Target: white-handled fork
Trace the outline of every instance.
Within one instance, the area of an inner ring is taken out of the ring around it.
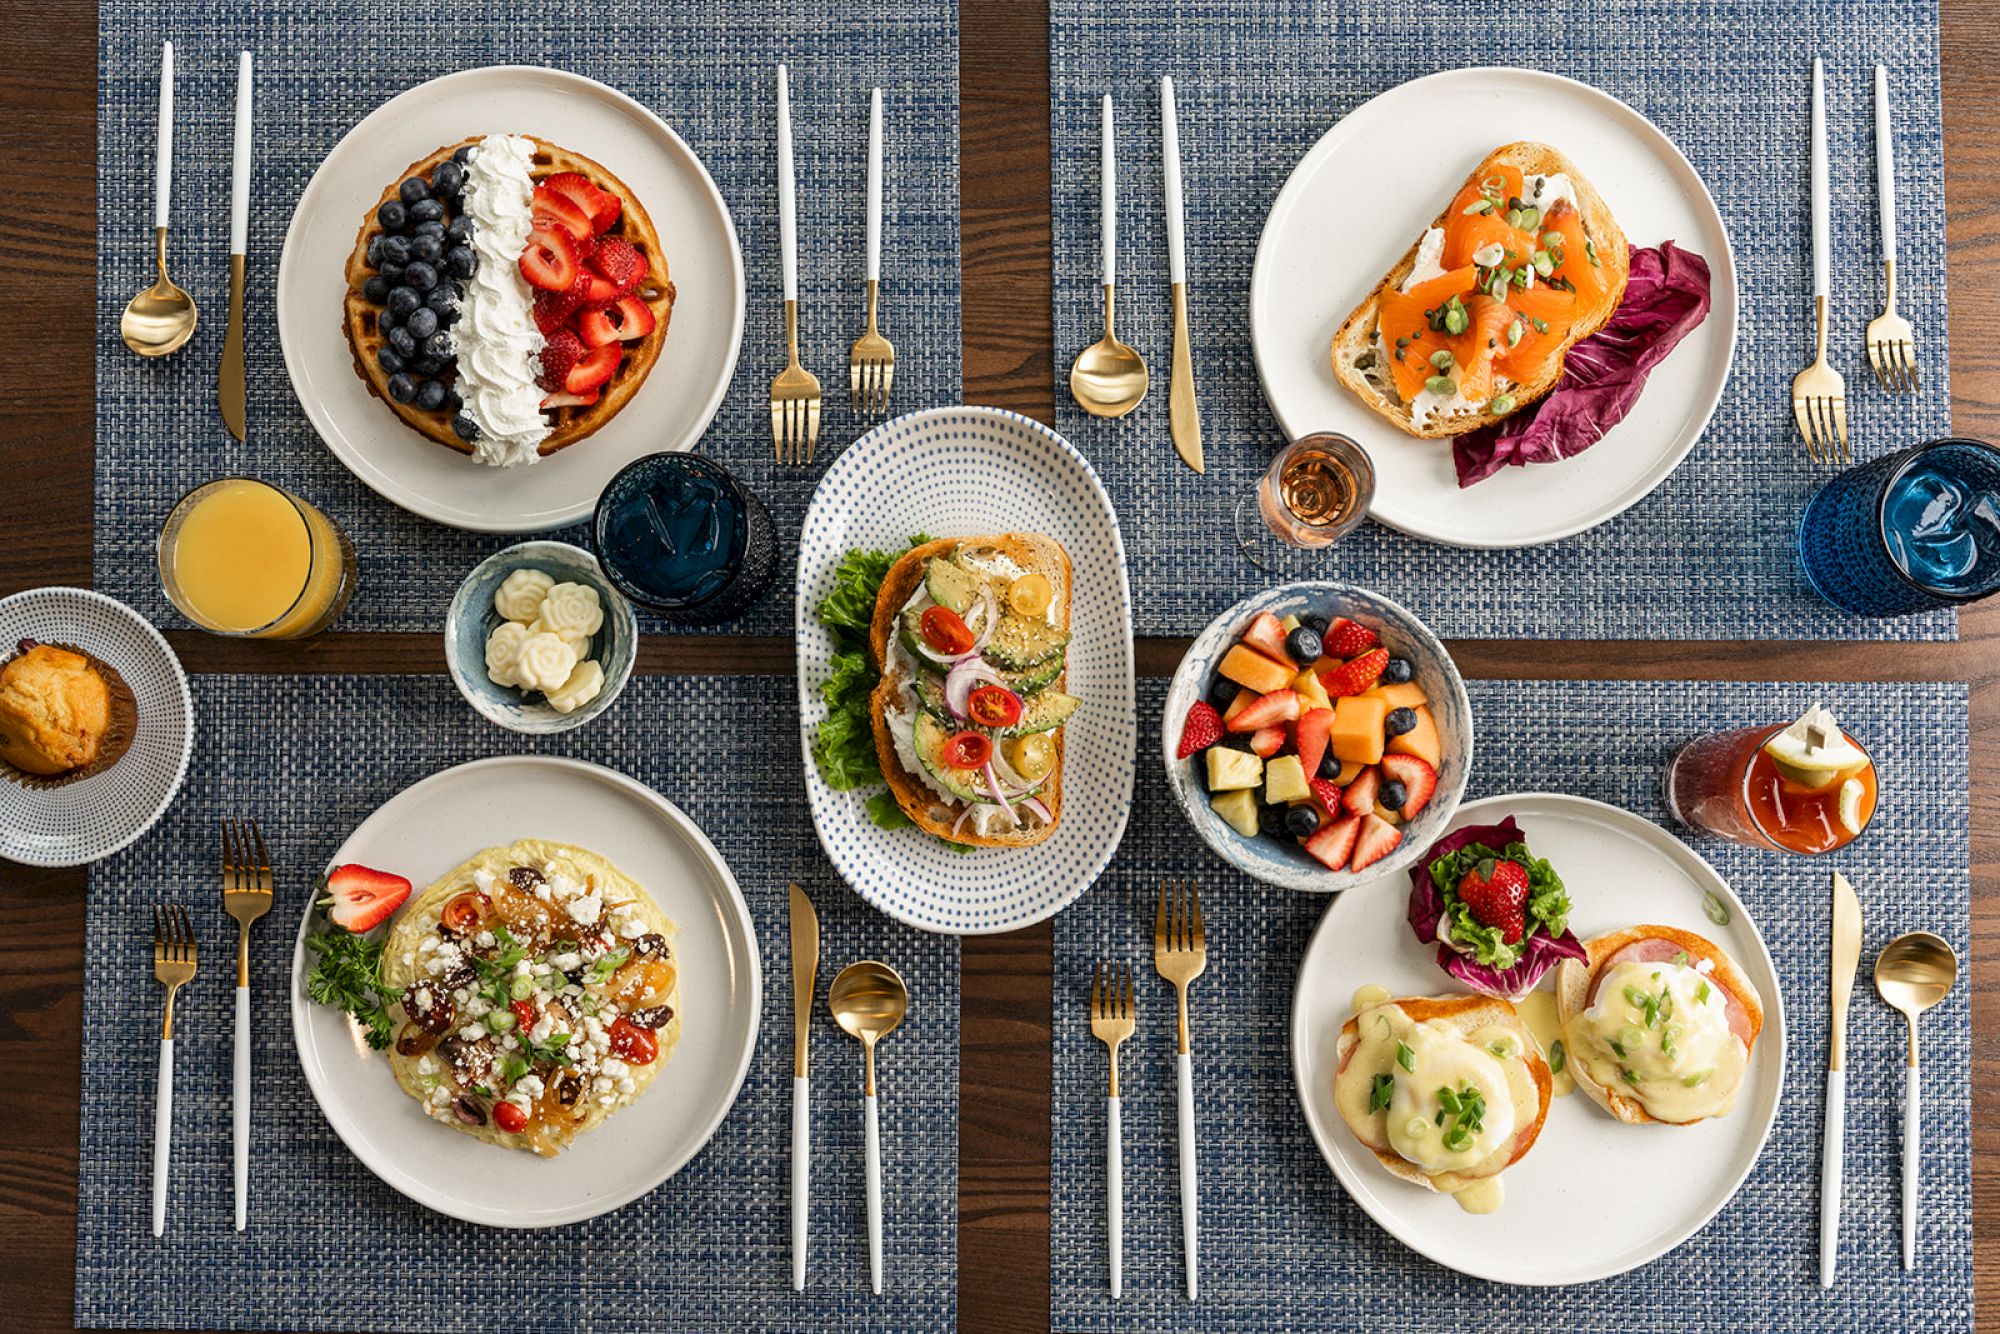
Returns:
[[[1107,1230],[1110,1285],[1113,1298],[1122,1298],[1122,1108],[1117,1059],[1119,1045],[1135,1032],[1135,1014],[1132,975],[1129,963],[1114,967],[1099,962],[1094,975],[1091,1002],[1091,1033],[1108,1046],[1110,1074],[1107,1107]]]
[[[1195,1301],[1199,1295],[1198,1230],[1199,1200],[1193,1078],[1187,986],[1206,970],[1205,934],[1197,883],[1163,881],[1156,917],[1155,962],[1161,977],[1176,987],[1178,1015],[1178,1131],[1184,1243],[1188,1298]]]

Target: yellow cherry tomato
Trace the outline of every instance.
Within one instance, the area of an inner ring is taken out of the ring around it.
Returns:
[[[1023,778],[1032,782],[1041,779],[1052,769],[1056,755],[1055,745],[1051,737],[1044,733],[1035,733],[1014,738],[1007,742],[1007,758],[1013,769]]]
[[[1043,574],[1029,573],[1013,581],[1008,591],[1008,604],[1013,613],[1026,617],[1039,617],[1046,613],[1052,599],[1052,588],[1050,582]]]

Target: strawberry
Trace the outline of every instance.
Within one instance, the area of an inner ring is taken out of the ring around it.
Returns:
[[[606,238],[600,244],[591,262],[596,271],[611,280],[620,295],[637,289],[646,277],[648,266],[645,260],[630,243],[618,238]]]
[[[1333,716],[1331,709],[1315,708],[1304,711],[1299,718],[1296,732],[1298,753],[1305,772],[1309,778],[1317,774],[1328,747]]]
[[[616,222],[622,209],[622,200],[616,195],[600,189],[585,177],[577,173],[569,172],[552,175],[540,183],[538,191],[543,188],[565,196],[590,218],[592,229],[600,235]]]
[[[530,232],[519,264],[522,274],[533,287],[546,291],[565,292],[575,283],[580,268],[575,244],[568,232],[558,227],[538,227]]]
[[[1223,734],[1222,720],[1212,705],[1202,700],[1197,700],[1189,710],[1178,747],[1177,758],[1184,759],[1206,749],[1220,739]]]
[[[1386,778],[1402,782],[1408,795],[1399,813],[1405,822],[1415,818],[1429,802],[1437,787],[1438,777],[1436,770],[1425,760],[1417,756],[1394,752],[1383,755],[1381,770]]]
[[[1376,633],[1368,627],[1346,618],[1335,618],[1323,639],[1323,649],[1325,656],[1344,660],[1354,658],[1378,646],[1380,641]]]
[[[582,287],[579,303],[584,309],[605,307],[616,300],[620,294],[615,284],[608,278],[588,268],[581,270],[579,281]]]
[[[605,307],[584,311],[577,319],[577,330],[586,346],[595,347],[618,341],[635,341],[651,333],[657,324],[649,306],[635,295],[625,295]]]
[[[595,401],[595,392],[612,377],[622,359],[622,348],[613,344],[591,350],[570,370],[563,385],[563,390],[572,395],[588,395]]]
[[[329,920],[355,934],[368,932],[383,923],[412,894],[412,883],[405,878],[356,864],[342,864],[331,869],[321,882],[329,897],[320,900],[321,906],[327,907]]]
[[[1373,813],[1381,783],[1381,771],[1372,766],[1361,771],[1346,788],[1343,795],[1343,807],[1349,814],[1358,815]]]
[[[1221,716],[1225,724],[1229,723],[1243,710],[1256,702],[1259,697],[1256,693],[1247,689],[1239,689],[1235,698]]]
[[[1334,872],[1346,869],[1355,846],[1362,822],[1359,816],[1346,816],[1324,826],[1304,842],[1306,852]]]
[[[1401,843],[1403,836],[1400,830],[1372,813],[1359,817],[1360,828],[1350,867],[1353,871],[1358,872],[1373,864],[1392,851]]]
[[[538,229],[558,227],[568,233],[573,241],[580,243],[590,242],[595,235],[590,215],[570,198],[543,185],[539,185],[534,189],[531,199],[531,224]]]
[[[1308,785],[1317,800],[1329,815],[1342,812],[1342,788],[1331,780],[1317,777],[1308,778]]]
[[[1297,693],[1289,689],[1281,689],[1267,693],[1234,714],[1227,724],[1229,730],[1237,732],[1254,732],[1277,723],[1294,721],[1301,716],[1301,700]]]
[[[600,396],[598,389],[593,389],[584,394],[574,394],[563,391],[558,391],[547,394],[540,402],[539,407],[543,410],[568,406],[591,406],[597,402]]]
[[[1500,929],[1507,944],[1519,943],[1525,932],[1525,908],[1531,885],[1525,869],[1516,861],[1487,859],[1463,874],[1456,891],[1476,921],[1484,925]]]
[[[1277,724],[1259,729],[1252,734],[1250,744],[1252,751],[1260,757],[1268,759],[1277,754],[1284,746],[1288,740],[1289,730],[1284,724]]]
[[[1329,695],[1336,698],[1361,694],[1374,686],[1386,667],[1390,656],[1386,649],[1376,648],[1367,651],[1340,667],[1321,673],[1321,680]]]
[[[1274,613],[1266,611],[1259,614],[1242,635],[1243,642],[1259,652],[1281,664],[1293,664],[1286,645],[1287,633],[1282,623]]]
[[[591,285],[588,271],[579,266],[575,281],[563,292],[537,291],[534,300],[534,316],[537,326],[545,337],[566,325],[580,306]]]
[[[537,381],[546,389],[555,389],[564,385],[571,370],[585,356],[585,346],[575,333],[566,328],[558,328],[548,336],[540,355],[541,372]]]

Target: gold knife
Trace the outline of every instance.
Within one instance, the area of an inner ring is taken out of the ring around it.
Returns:
[[[1170,434],[1179,457],[1198,474],[1205,472],[1199,411],[1195,391],[1187,307],[1185,264],[1184,209],[1177,121],[1173,82],[1170,76],[1161,79],[1163,150],[1171,289],[1174,325],[1169,405]]]
[[[809,1037],[819,955],[819,925],[814,907],[803,889],[795,883],[789,886],[791,955],[794,990],[795,1045],[793,1091],[793,1134],[791,1176],[793,1290],[804,1291],[808,1240],[810,1132]]]
[[[239,63],[232,176],[228,308],[225,338],[218,375],[218,396],[221,413],[229,432],[240,442],[247,438],[244,364],[244,299],[252,129],[252,56],[244,50]]]
[[[1844,1151],[1845,1053],[1846,1017],[1858,963],[1863,917],[1856,892],[1844,875],[1836,871],[1832,877],[1830,968],[1830,1033],[1821,1184],[1820,1278],[1823,1289],[1833,1285],[1837,1261]]]

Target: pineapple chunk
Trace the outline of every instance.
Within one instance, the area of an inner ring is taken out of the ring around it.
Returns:
[[[1267,804],[1285,803],[1308,797],[1311,793],[1300,756],[1284,755],[1266,762],[1264,780],[1264,799]]]
[[[1291,687],[1300,695],[1305,708],[1332,708],[1332,703],[1316,670],[1310,668],[1300,673]]]
[[[1257,837],[1260,828],[1258,804],[1254,790],[1244,789],[1220,793],[1211,797],[1211,809],[1243,837]]]
[[[1263,776],[1264,761],[1258,755],[1221,745],[1214,745],[1206,751],[1208,786],[1212,793],[1254,789],[1260,786]]]

